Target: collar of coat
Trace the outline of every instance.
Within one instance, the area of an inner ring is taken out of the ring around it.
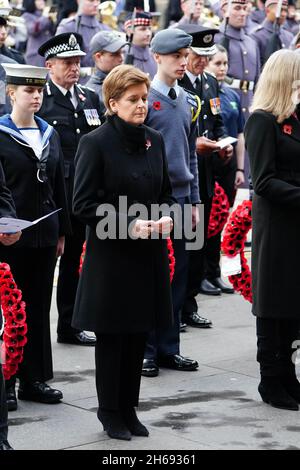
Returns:
[[[46,95],[49,96],[56,95],[61,96],[61,92],[58,88],[53,82],[54,81],[50,80],[46,83],[45,87]],[[75,83],[74,86],[74,90],[77,94],[78,97],[80,101],[85,101],[85,94],[86,96],[85,88],[87,88],[79,84]]]
[[[243,28],[239,29],[234,28],[229,24],[228,23],[226,30],[226,36],[230,37],[228,38],[236,39],[242,41],[244,40],[246,35],[244,30]],[[224,22],[220,24],[219,31],[223,34],[224,34],[225,28],[225,22]]]
[[[27,138],[20,131],[16,126],[12,120],[10,115],[8,114],[0,118],[0,131],[4,132],[14,138],[21,143],[31,147],[31,145]],[[34,119],[42,135],[42,146],[43,150],[47,145],[54,130],[52,126],[42,119],[35,115]]]

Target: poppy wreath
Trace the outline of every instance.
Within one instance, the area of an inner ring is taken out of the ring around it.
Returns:
[[[224,254],[229,257],[233,257],[240,253],[241,267],[241,273],[229,276],[229,280],[233,286],[234,290],[239,293],[247,300],[252,303],[252,289],[251,284],[252,278],[250,269],[244,253],[244,248],[247,235],[252,226],[252,218],[251,214],[252,206],[252,201],[245,200],[232,212],[225,227],[223,236],[222,249]]]
[[[27,328],[26,320],[25,303],[22,299],[22,292],[18,288],[15,282],[8,264],[4,263],[0,263],[0,286],[1,304],[4,320],[4,326],[2,350],[5,355],[5,360],[2,366],[4,378],[7,380],[17,372],[19,364],[23,361],[23,349],[27,342],[26,334],[28,329]]]
[[[169,261],[170,277],[170,282],[172,282],[175,270],[175,259],[173,246],[172,241],[169,237],[167,240],[168,256]],[[80,261],[79,274],[81,273],[85,255],[86,249],[86,241],[83,246],[82,255],[81,253]]]
[[[223,188],[216,182],[214,189],[214,193],[208,228],[208,238],[212,237],[216,235],[221,232],[225,225],[229,215],[229,210],[230,206],[229,203],[228,198]]]

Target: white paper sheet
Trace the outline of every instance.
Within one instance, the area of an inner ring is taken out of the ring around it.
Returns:
[[[31,222],[26,220],[10,218],[4,217],[0,218],[0,233],[14,233],[25,230],[25,229],[37,224],[50,216],[61,210],[61,208],[60,208],[42,217]]]
[[[216,142],[216,146],[217,144],[219,148],[222,149],[238,141],[237,140],[237,139],[229,136],[229,137],[224,138]]]

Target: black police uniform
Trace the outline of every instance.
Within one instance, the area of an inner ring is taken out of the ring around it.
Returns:
[[[204,239],[204,247],[200,250],[193,250],[190,254],[190,258],[188,284],[185,304],[182,312],[188,314],[197,311],[197,304],[195,297],[199,292],[200,285],[205,276],[205,258],[207,247],[207,232],[214,190],[215,179],[214,170],[214,158],[220,158],[212,155],[208,156],[197,154],[198,160],[199,188],[201,201],[204,205],[205,214]],[[197,94],[201,100],[201,112],[198,121],[198,136],[204,135],[208,138],[214,140],[218,140],[226,135],[226,133],[220,112],[215,106],[216,102],[211,100],[218,100],[219,92],[219,86],[215,77],[208,73],[203,73],[199,84],[195,88],[188,76],[186,75],[179,81],[179,85]]]
[[[82,247],[85,240],[85,226],[76,219],[71,213],[72,198],[74,179],[74,159],[80,139],[84,135],[97,128],[100,124],[100,103],[97,94],[92,90],[79,85],[75,85],[75,92],[78,104],[76,110],[70,99],[62,93],[56,85],[50,80],[46,85],[45,90],[43,104],[38,114],[56,129],[60,136],[64,160],[64,169],[68,203],[71,216],[72,230],[73,234],[66,237],[65,247],[65,251],[60,261],[59,275],[57,289],[57,304],[59,317],[57,331],[59,336],[64,337],[70,337],[79,331],[71,328],[71,321],[79,277],[79,270],[80,256],[82,252]]]

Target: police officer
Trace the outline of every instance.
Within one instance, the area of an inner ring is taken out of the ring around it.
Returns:
[[[207,241],[207,231],[214,189],[215,178],[214,167],[214,159],[221,161],[223,166],[231,157],[233,150],[231,146],[218,153],[217,141],[226,135],[221,113],[218,82],[215,77],[203,71],[208,63],[209,57],[215,54],[217,50],[213,40],[217,30],[194,25],[187,25],[182,28],[193,36],[193,41],[188,59],[187,70],[183,79],[179,82],[181,86],[197,94],[201,100],[201,112],[198,122],[198,131],[197,148],[199,183],[201,201],[204,205],[205,217],[205,244],[201,250],[194,250],[190,253],[189,276],[186,296],[182,314],[182,320],[192,326],[200,328],[207,328],[212,325],[209,320],[197,314],[197,303],[195,298],[199,291],[211,295],[218,295],[222,292],[233,292],[231,288],[224,283],[220,276],[219,260],[220,244],[218,240],[208,240],[213,246],[209,248]],[[206,264],[211,268],[206,272]]]
[[[287,10],[288,4],[287,0],[282,0],[282,3],[279,20],[278,18],[279,26],[278,34],[279,38],[279,44],[277,43],[275,49],[270,49],[270,41],[274,40],[274,29],[276,21],[276,13],[278,2],[278,0],[267,0],[265,3],[266,18],[262,24],[258,26],[251,32],[251,36],[257,43],[259,47],[262,66],[271,54],[279,48],[288,48],[293,40],[294,37],[292,33],[283,27],[283,25],[287,17]]]
[[[99,99],[95,92],[77,84],[80,71],[80,58],[86,56],[82,49],[82,37],[75,33],[66,33],[54,37],[40,47],[39,52],[45,59],[50,75],[50,79],[46,85],[43,104],[39,114],[57,130],[60,136],[64,158],[66,187],[70,213],[72,198],[74,174],[74,158],[81,137],[100,125],[100,106]],[[82,332],[71,328],[71,321],[79,276],[78,272],[82,248],[85,238],[85,228],[76,218],[71,215],[73,235],[66,237],[65,250],[60,262],[59,275],[57,289],[57,304],[59,317],[57,330],[59,342],[83,345],[94,345],[94,339]]]
[[[81,63],[82,67],[94,67],[92,55],[89,51],[89,45],[92,38],[96,33],[102,30],[111,30],[108,26],[99,22],[97,19],[99,3],[99,0],[78,0],[79,7],[77,15],[62,20],[57,29],[56,34],[68,33],[75,32],[81,35],[83,39],[82,48],[86,54]]]

